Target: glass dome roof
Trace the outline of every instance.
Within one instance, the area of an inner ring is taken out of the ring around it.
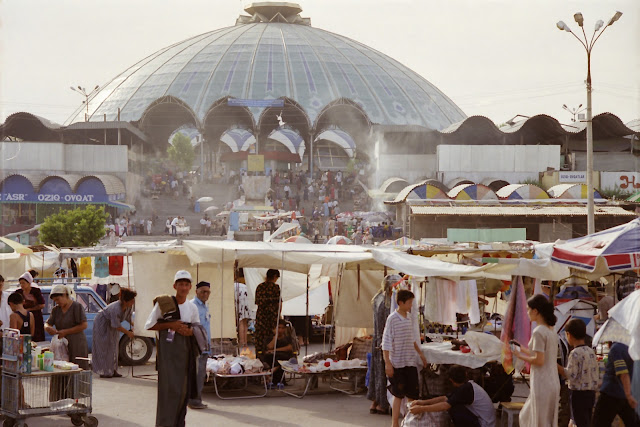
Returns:
[[[282,97],[291,98],[304,108],[312,124],[325,106],[336,99],[347,98],[360,105],[372,123],[388,125],[419,125],[438,130],[464,119],[466,115],[447,97],[433,85],[416,73],[393,59],[371,48],[348,38],[303,24],[283,22],[249,22],[239,19],[237,25],[205,33],[167,47],[149,56],[126,70],[100,89],[89,101],[90,121],[102,121],[105,113],[108,120],[117,120],[117,109],[121,107],[121,121],[138,121],[151,103],[165,96],[172,96],[182,101],[192,109],[201,126],[210,107],[219,99],[228,96],[245,99],[274,99]],[[80,107],[67,122],[84,121],[84,107]],[[252,109],[256,124],[262,110]]]

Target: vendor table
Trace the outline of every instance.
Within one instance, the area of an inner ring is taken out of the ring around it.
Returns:
[[[358,384],[358,378],[367,372],[367,366],[363,367],[334,370],[329,369],[324,371],[316,372],[300,372],[296,370],[286,361],[279,361],[282,368],[286,373],[290,374],[293,378],[297,377],[302,378],[305,382],[305,387],[302,394],[297,394],[289,390],[281,389],[280,391],[288,395],[301,399],[306,395],[312,382],[323,376],[328,377],[329,379],[329,387],[334,390],[347,394],[355,394],[359,391]],[[334,386],[335,383],[344,384],[345,380],[339,379],[346,374],[355,374],[354,387],[346,389]]]
[[[493,355],[485,356],[468,353],[463,353],[460,351],[455,351],[451,350],[452,346],[451,342],[447,342],[437,343],[434,342],[422,344],[420,347],[429,364],[456,364],[474,369],[482,367],[489,362],[498,361],[501,355]]]
[[[265,397],[268,391],[267,382],[267,378],[271,376],[271,370],[258,373],[232,374],[223,374],[213,373],[213,381],[216,394],[221,400],[244,399]],[[261,378],[264,386],[264,393],[230,397],[224,397],[220,395],[218,387],[217,380],[222,379],[236,379],[240,378],[244,379],[244,387],[234,390],[241,391],[247,391],[248,383],[249,378]]]

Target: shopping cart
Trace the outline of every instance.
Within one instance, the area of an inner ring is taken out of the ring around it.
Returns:
[[[69,370],[55,368],[51,371],[40,370],[31,372],[31,356],[30,351],[25,351],[26,346],[30,346],[30,336],[21,337],[17,330],[5,330],[3,340],[2,371],[1,375],[2,381],[0,404],[0,413],[5,418],[3,423],[4,427],[21,426],[27,426],[24,420],[31,417],[55,415],[68,415],[73,425],[80,426],[94,427],[98,425],[98,419],[88,414],[92,413],[92,372],[79,369],[75,370]]]
[[[88,414],[92,413],[92,375],[91,371],[76,370],[72,371],[56,369],[54,372],[38,371],[28,374],[17,373],[13,374],[2,371],[2,393],[0,413],[5,416],[4,427],[19,426],[27,426],[24,420],[31,417],[55,415],[68,415],[73,425],[93,427],[98,425],[98,419]]]

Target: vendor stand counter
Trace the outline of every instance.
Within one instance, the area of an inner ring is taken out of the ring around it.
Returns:
[[[267,378],[271,378],[272,372],[270,371],[263,371],[265,372],[254,373],[232,374],[225,374],[213,373],[213,382],[216,394],[222,400],[245,399],[266,397],[268,391],[267,382]],[[227,391],[248,391],[249,378],[256,378],[261,379],[264,386],[264,393],[260,394],[250,394],[239,396],[232,396],[224,397],[219,393],[218,380],[227,379],[244,379],[244,386],[240,388],[230,389]]]
[[[288,361],[278,361],[284,371],[293,378],[302,378],[305,382],[305,386],[302,394],[298,394],[289,390],[284,389],[278,390],[288,395],[301,399],[306,395],[312,383],[317,383],[319,377],[324,376],[329,378],[329,387],[334,390],[350,395],[358,393],[361,388],[358,386],[359,378],[362,378],[364,384],[364,376],[366,375],[367,367],[362,365],[355,367],[336,369],[329,368],[325,370],[313,372],[307,370],[303,371],[299,370],[302,365],[292,364]],[[334,386],[334,384],[344,384],[349,382],[353,387],[345,388]]]
[[[497,361],[500,359],[500,354],[495,354],[486,356],[469,353],[463,353],[460,351],[453,351],[451,342],[446,341],[446,342],[437,343],[435,342],[422,344],[420,347],[428,363],[433,364],[456,364],[474,369],[479,368],[490,362]]]

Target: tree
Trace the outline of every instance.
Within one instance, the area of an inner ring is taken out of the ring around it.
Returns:
[[[73,247],[92,246],[98,243],[105,233],[105,227],[107,215],[102,207],[98,208],[92,205],[90,205],[85,208],[79,208],[72,210],[62,210],[58,213],[47,217],[40,228],[40,241],[45,244],[52,244],[58,247]]]
[[[190,171],[195,158],[195,154],[190,138],[179,132],[174,135],[172,140],[172,144],[167,151],[169,158],[182,171]]]

